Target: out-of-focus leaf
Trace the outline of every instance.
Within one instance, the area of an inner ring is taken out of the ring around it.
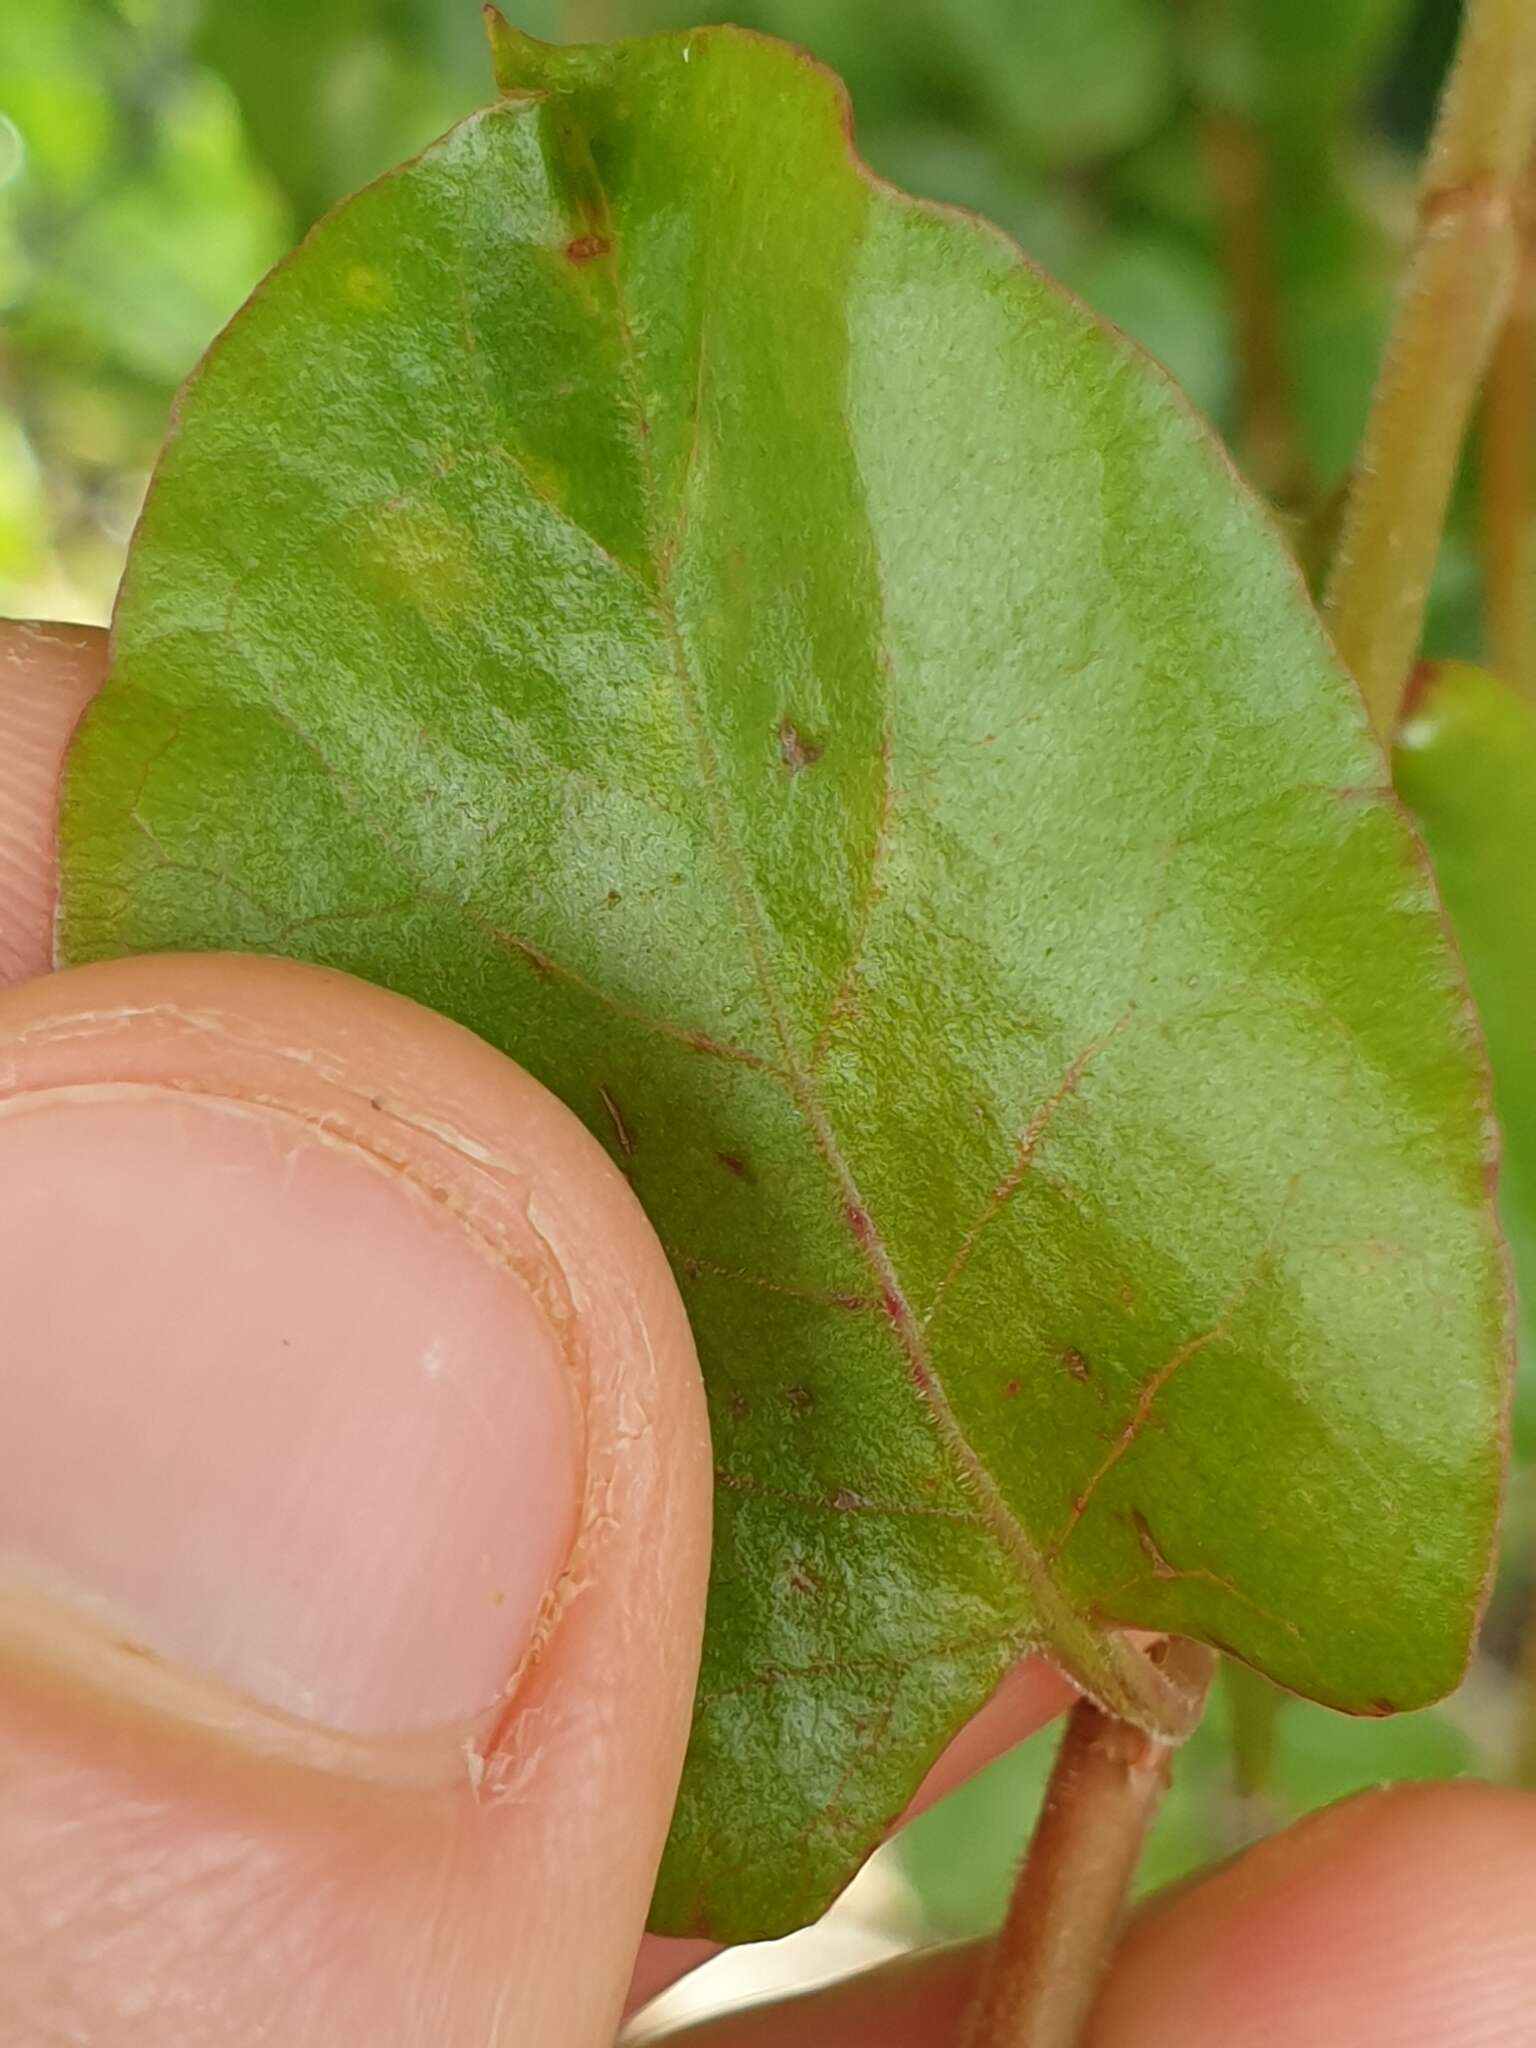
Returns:
[[[1517,1414],[1518,1447],[1526,1457],[1536,1452],[1536,711],[1493,675],[1465,663],[1447,663],[1422,669],[1400,729],[1394,761],[1396,786],[1421,823],[1483,1022],[1494,1072],[1494,1102],[1504,1140],[1498,1198],[1515,1265],[1520,1309],[1522,1373]]]
[[[1404,0],[1199,0],[1183,48],[1201,103],[1247,125],[1264,178],[1248,234],[1264,239],[1272,287],[1275,325],[1283,337],[1302,451],[1315,478],[1326,487],[1352,459],[1378,364],[1388,307],[1401,256],[1364,204],[1350,142],[1352,118],[1402,21]]]
[[[476,0],[262,0],[205,0],[199,52],[228,82],[239,103],[253,146],[287,198],[297,228],[306,228],[330,203],[429,141],[482,86],[483,34]],[[531,32],[557,33],[560,18],[556,0],[526,0],[520,11]]]
[[[1288,1701],[1279,1721],[1272,1774],[1266,1790],[1279,1818],[1285,1821],[1381,1784],[1449,1778],[1474,1770],[1478,1759],[1471,1739],[1444,1710],[1425,1711],[1379,1720],[1338,1715],[1307,1701]]]
[[[73,203],[88,189],[113,139],[118,120],[111,96],[103,90],[105,65],[121,42],[121,28],[105,22],[89,23],[75,0],[23,0],[0,9],[0,113],[12,124],[23,155],[0,191],[0,210],[22,204],[21,176],[44,180],[61,203]],[[89,28],[95,30],[90,47],[82,41]]]
[[[229,317],[282,248],[282,215],[242,155],[234,108],[212,80],[193,76],[165,95],[150,149],[132,177],[114,181],[97,203],[74,222],[56,253],[46,302],[33,316],[74,337],[89,337],[125,369],[156,384],[172,386],[188,362]]]
[[[1279,125],[1299,121],[1328,123],[1365,96],[1408,13],[1408,0],[1193,0],[1186,52],[1206,98],[1257,121]]]
[[[963,8],[928,0],[921,9],[930,46],[950,42],[984,104],[989,101],[1017,145],[1043,161],[1057,165],[1087,162],[1126,149],[1147,134],[1172,106],[1176,84],[1170,10],[1143,0],[1078,0],[1069,8],[1048,0],[972,0]]]

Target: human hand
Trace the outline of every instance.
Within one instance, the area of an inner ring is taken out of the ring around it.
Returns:
[[[708,1557],[710,1464],[692,1344],[660,1250],[621,1179],[575,1121],[503,1057],[447,1022],[360,983],[275,961],[183,956],[50,974],[57,769],[71,726],[101,677],[103,637],[80,629],[0,629],[0,1291],[0,2042],[380,2048],[603,2048],[624,2001],[686,1737]],[[1529,1931],[1536,1820],[1523,1797],[1478,1786],[1385,1793],[1313,1818],[1143,1917],[1124,1942],[1089,2036],[1096,2048],[1529,2043],[1536,2034],[1536,1940]],[[940,2048],[956,2039],[975,1956],[956,1950],[690,2035],[701,2047]],[[1051,1715],[1066,1695],[1059,1679],[1026,1665],[935,1771],[927,1797]],[[654,1987],[697,1956],[688,1944],[645,1944],[637,1982]]]

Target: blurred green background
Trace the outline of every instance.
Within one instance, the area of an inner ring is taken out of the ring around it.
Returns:
[[[806,44],[849,80],[862,148],[876,168],[911,190],[978,209],[1011,231],[1030,254],[1165,360],[1201,407],[1264,469],[1266,421],[1243,419],[1229,254],[1252,247],[1272,277],[1272,386],[1248,411],[1289,407],[1297,446],[1264,479],[1291,494],[1336,483],[1355,440],[1411,204],[1412,168],[1456,27],[1455,0],[1075,0],[744,0],[729,16]],[[490,93],[476,0],[6,0],[0,29],[0,605],[103,619],[173,389],[262,272],[333,201],[414,150]],[[593,39],[722,17],[684,0],[521,0],[516,25],[555,39]],[[1452,554],[1436,633],[1468,655],[1469,562]]]
[[[1415,165],[1457,29],[1454,0],[999,0],[744,0],[731,17],[804,43],[848,78],[863,151],[877,169],[915,191],[978,209],[1169,366],[1284,513],[1302,553],[1320,533],[1359,432],[1394,281],[1411,227]],[[0,611],[103,621],[176,385],[261,274],[332,201],[416,148],[490,93],[476,0],[5,0],[0,7]],[[1535,1515],[1522,1469],[1512,1500],[1505,1575],[1472,1679],[1444,1709],[1391,1722],[1356,1722],[1293,1704],[1271,1731],[1263,1690],[1239,1679],[1188,1753],[1149,1856],[1143,1882],[1162,1882],[1289,1815],[1387,1777],[1507,1772],[1521,1737],[1517,1653]],[[955,1935],[983,1927],[998,1911],[1049,1760],[1036,1741],[919,1823],[891,1853],[917,1930]],[[1429,651],[1478,658],[1484,641],[1471,475],[1453,513],[1428,633]],[[522,0],[516,25],[556,39],[588,39],[723,18],[683,0]],[[1262,1791],[1245,1789],[1233,1764],[1238,1755],[1276,1743]]]

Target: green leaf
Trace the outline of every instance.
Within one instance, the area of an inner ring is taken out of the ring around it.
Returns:
[[[1468,664],[1450,662],[1422,668],[1399,733],[1394,762],[1395,782],[1423,828],[1481,1017],[1493,1070],[1495,1107],[1503,1137],[1499,1207],[1513,1256],[1519,1303],[1521,1372],[1516,1415],[1518,1445],[1523,1456],[1536,1455],[1536,1027],[1536,711],[1497,678]]]
[[[1438,1696],[1461,1672],[1487,1561],[1498,1483],[1503,1295],[1485,1191],[1484,1120],[1475,1036],[1415,846],[1278,538],[1168,381],[977,222],[914,204],[861,173],[834,80],[785,47],[728,30],[596,50],[499,42],[507,99],[332,216],[235,322],[186,390],[138,535],[116,622],[113,675],[74,752],[66,804],[62,949],[71,960],[162,947],[272,948],[354,970],[460,1018],[538,1073],[608,1143],[670,1250],[705,1362],[719,1474],[715,1574],[695,1733],[657,1903],[658,1925],[760,1936],[818,1912],[877,1838],[949,1735],[1033,1643],[1122,1713],[1173,1726],[1184,1709],[1118,1624],[1218,1641],[1295,1690],[1370,1712]]]

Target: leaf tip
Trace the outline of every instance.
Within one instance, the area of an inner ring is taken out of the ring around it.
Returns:
[[[536,81],[540,68],[535,55],[544,47],[526,33],[513,27],[493,0],[484,0],[482,10],[495,85],[502,95],[527,93],[538,89]]]

